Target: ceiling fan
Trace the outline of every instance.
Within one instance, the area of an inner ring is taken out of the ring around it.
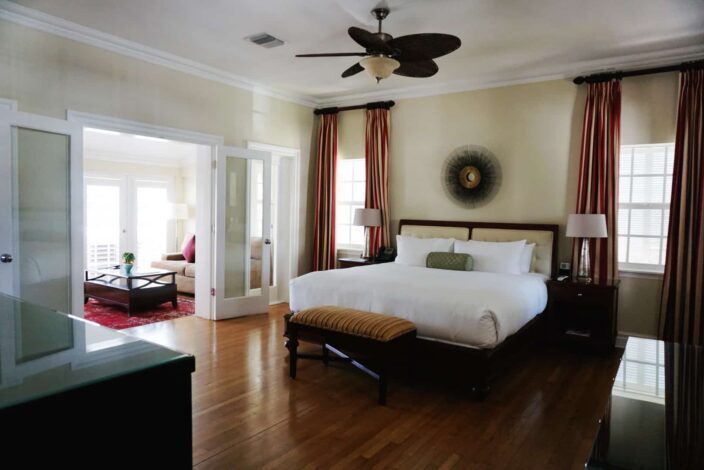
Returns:
[[[410,77],[430,77],[437,73],[438,67],[433,59],[447,54],[459,48],[461,44],[460,38],[449,34],[429,33],[413,34],[394,38],[389,34],[382,31],[382,22],[389,14],[389,8],[375,8],[371,12],[378,21],[378,32],[373,33],[357,27],[350,27],[347,32],[355,42],[365,48],[365,52],[324,53],[312,54],[299,54],[295,57],[336,57],[357,56],[365,58],[345,70],[341,76],[345,78],[366,70],[377,82],[388,77],[393,73],[398,75]]]

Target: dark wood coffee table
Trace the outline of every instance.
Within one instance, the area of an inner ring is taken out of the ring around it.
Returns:
[[[170,301],[173,307],[177,309],[177,290],[175,280],[176,272],[157,268],[150,268],[143,270],[134,268],[129,275],[117,267],[111,268],[86,270],[84,285],[84,304],[91,297],[106,302],[119,305],[125,308],[129,317],[134,308],[152,307]]]

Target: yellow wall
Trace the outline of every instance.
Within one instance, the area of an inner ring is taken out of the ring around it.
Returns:
[[[563,236],[566,217],[575,207],[577,170],[586,87],[578,87],[567,80],[554,81],[412,99],[398,100],[392,111],[390,146],[390,201],[393,232],[401,218],[514,222],[555,223],[561,226],[559,260],[570,260],[571,240]],[[623,80],[622,144],[672,142],[674,134],[677,87],[676,73]],[[444,160],[454,148],[468,144],[482,145],[490,149],[500,161],[503,169],[503,184],[493,201],[481,208],[467,209],[454,204],[444,193],[441,182],[441,171]],[[661,278],[623,278],[620,302],[619,331],[655,335]],[[364,122],[363,111],[344,112],[340,118],[339,153],[343,156],[363,156]]]
[[[17,100],[20,110],[65,119],[67,109],[121,118],[146,123],[224,136],[226,144],[245,147],[248,140],[301,149],[301,188],[307,188],[307,183],[313,115],[310,108],[268,97],[175,71],[0,20],[0,97]],[[310,256],[306,241],[311,238],[305,225],[308,197],[303,193],[301,200],[300,267],[302,271],[308,270]]]

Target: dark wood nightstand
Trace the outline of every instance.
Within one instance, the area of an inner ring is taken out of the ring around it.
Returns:
[[[347,268],[375,264],[375,261],[372,259],[367,259],[359,257],[351,258],[338,258],[338,269],[342,269]]]
[[[613,281],[606,284],[584,284],[569,280],[565,281],[550,280],[548,284],[548,308],[549,322],[552,335],[558,340],[583,346],[588,349],[599,351],[610,351],[614,346],[617,332],[618,296],[619,281]]]

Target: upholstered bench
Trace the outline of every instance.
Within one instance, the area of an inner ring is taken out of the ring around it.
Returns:
[[[397,317],[334,306],[322,306],[307,309],[285,316],[287,344],[289,352],[290,377],[296,379],[297,358],[320,359],[327,365],[330,360],[343,359],[379,381],[378,401],[382,405],[386,403],[388,375],[392,367],[403,365],[407,367],[411,365],[416,334],[416,326],[411,322]],[[322,345],[322,356],[298,353],[299,339]],[[330,357],[329,352],[333,352],[336,357]]]

